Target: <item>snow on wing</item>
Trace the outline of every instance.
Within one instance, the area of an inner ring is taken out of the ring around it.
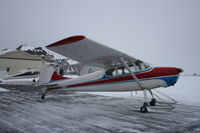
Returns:
[[[62,55],[72,59],[79,62],[83,64],[89,65],[106,68],[114,66],[121,64],[119,60],[120,57],[123,57],[127,62],[134,61],[138,60],[126,54],[106,46],[85,37],[86,36],[79,35],[77,36],[72,36],[70,37],[54,43],[47,46],[47,48]]]

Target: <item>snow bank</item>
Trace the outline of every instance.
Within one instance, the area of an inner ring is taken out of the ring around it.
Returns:
[[[0,88],[0,92],[4,92],[9,90],[3,89],[5,88]]]

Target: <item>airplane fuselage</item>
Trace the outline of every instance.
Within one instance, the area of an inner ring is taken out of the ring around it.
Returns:
[[[89,74],[73,79],[67,79],[51,81],[48,83],[49,85],[53,84],[57,84],[58,85],[52,87],[48,87],[48,90],[54,90],[71,91],[75,92],[76,91],[82,92],[87,91],[87,92],[96,91],[100,92],[103,91],[111,92],[112,91],[137,91],[142,90],[142,89],[133,78],[130,73],[125,73],[120,75],[110,76],[106,75],[106,73],[103,69],[103,71],[99,71]],[[152,89],[160,87],[166,87],[174,85],[177,81],[179,76],[179,73],[182,71],[178,68],[172,67],[151,67],[144,70],[139,71],[135,72],[134,73],[140,82],[143,88],[148,89]]]

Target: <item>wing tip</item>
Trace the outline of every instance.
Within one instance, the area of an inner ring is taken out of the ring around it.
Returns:
[[[46,46],[46,47],[50,48],[49,47],[61,46],[60,45],[68,44],[72,43],[77,42],[86,38],[85,36],[81,35],[74,35],[76,36],[71,36],[62,40],[56,42]]]

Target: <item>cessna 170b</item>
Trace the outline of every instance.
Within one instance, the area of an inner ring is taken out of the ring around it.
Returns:
[[[53,68],[54,67],[48,66],[44,67],[40,72],[40,85],[44,85],[46,89],[43,93],[41,98],[44,99],[46,92],[52,90],[60,90],[68,92],[72,92],[97,91],[99,92],[104,91],[111,92],[118,91],[144,91],[144,103],[140,110],[142,112],[147,112],[149,104],[147,101],[147,90],[152,95],[151,89],[162,87],[168,87],[174,85],[177,81],[182,70],[181,68],[171,67],[154,67],[140,60],[101,44],[85,37],[86,36],[78,35],[77,36],[73,36],[54,43],[47,46],[47,48],[62,55],[72,59],[81,63],[87,65],[104,68],[104,70],[99,71],[81,76],[77,78],[72,79],[67,77],[63,77],[57,74]],[[149,105],[154,106],[157,101],[153,97]]]

